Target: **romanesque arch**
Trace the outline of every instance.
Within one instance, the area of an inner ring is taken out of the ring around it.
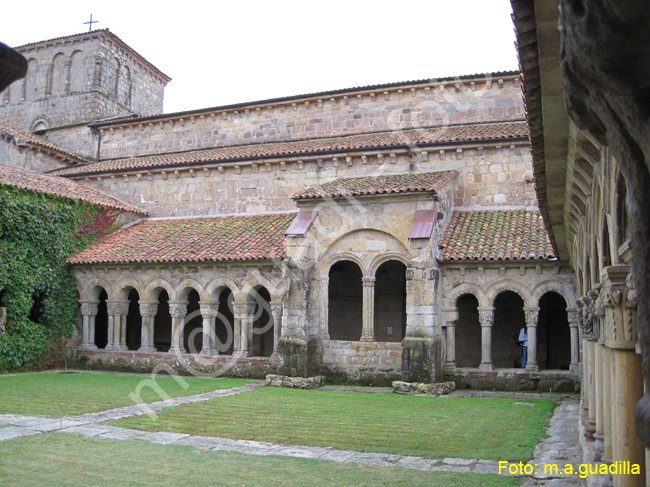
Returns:
[[[464,293],[457,297],[454,303],[457,310],[457,319],[455,325],[455,362],[458,367],[469,367],[474,368],[479,367],[481,360],[481,325],[479,321],[479,300],[475,294],[471,293]]]
[[[405,335],[406,329],[406,264],[395,256],[390,259],[387,255],[381,262],[374,270],[374,336],[376,341],[385,342],[401,342]],[[375,265],[371,265],[371,272],[374,266]]]
[[[510,368],[522,366],[522,358],[521,349],[517,342],[521,329],[526,327],[526,322],[524,310],[524,300],[521,295],[514,291],[506,289],[501,291],[495,296],[494,303],[494,315],[492,329],[492,360],[495,368]]]
[[[571,363],[571,333],[568,320],[566,299],[557,291],[548,291],[542,295],[539,301],[539,310],[537,330],[537,361],[541,370],[548,369],[554,369],[569,370]]]
[[[72,53],[70,57],[70,71],[68,79],[68,86],[67,93],[76,93],[86,91],[89,87],[89,78],[86,69],[84,68],[83,55],[81,51],[77,50]]]
[[[363,314],[362,271],[357,259],[353,260],[343,259],[337,259],[330,268],[328,274],[328,332],[331,340],[346,340],[357,341],[361,339]]]
[[[269,356],[273,353],[274,347],[274,325],[273,316],[271,308],[271,294],[265,286],[259,285],[252,288],[248,296],[248,301],[254,304],[252,311],[253,315],[251,331],[252,331],[252,339],[249,339],[251,348],[252,355],[257,356]]]
[[[58,52],[52,59],[50,71],[49,94],[53,96],[60,96],[64,94],[66,82],[66,57],[62,52]]]

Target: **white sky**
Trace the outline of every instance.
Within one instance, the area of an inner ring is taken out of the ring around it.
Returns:
[[[455,0],[401,1],[331,0],[326,2],[283,0],[175,1],[109,0],[28,0],[24,2],[4,2],[0,19],[0,41],[12,46],[80,33],[88,30],[87,22],[92,12],[95,29],[109,29],[172,79],[165,89],[164,112],[172,112],[366,85],[496,71],[518,69],[509,0]]]

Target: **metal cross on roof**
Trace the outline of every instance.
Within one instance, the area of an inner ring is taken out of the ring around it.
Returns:
[[[89,24],[89,31],[93,30],[92,29],[92,24],[94,23],[98,23],[98,21],[93,21],[92,18],[92,13],[90,16],[90,20],[89,22],[85,22],[83,23],[84,25]]]

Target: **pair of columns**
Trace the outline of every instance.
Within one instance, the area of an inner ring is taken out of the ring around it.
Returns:
[[[107,306],[108,320],[108,342],[106,346],[106,350],[126,350],[126,321],[128,313],[129,301],[117,300],[111,300],[106,302]],[[91,300],[81,301],[81,311],[83,319],[82,326],[82,349],[93,350],[97,348],[94,342],[95,330],[95,323],[99,301]]]
[[[494,319],[494,307],[478,307],[479,321],[481,328],[481,362],[479,368],[483,370],[493,370],[492,351],[492,330]],[[537,332],[539,307],[524,307],[528,344],[526,370],[533,371],[539,371],[539,366],[537,358]],[[579,364],[579,348],[578,317],[573,308],[568,308],[569,324],[571,331],[571,369],[577,371]],[[455,347],[455,324],[458,317],[457,308],[452,314],[446,325],[447,353],[446,368],[452,370],[456,368]]]

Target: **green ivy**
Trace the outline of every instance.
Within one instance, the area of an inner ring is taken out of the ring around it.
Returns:
[[[6,334],[0,335],[0,370],[10,370],[27,366],[38,366],[55,347],[57,342],[70,336],[77,322],[78,299],[76,282],[73,273],[65,261],[71,255],[92,243],[108,229],[92,225],[106,210],[88,203],[51,195],[0,185],[0,290],[2,294],[2,304],[7,310]],[[30,321],[30,315],[36,299],[40,305],[38,322]]]

